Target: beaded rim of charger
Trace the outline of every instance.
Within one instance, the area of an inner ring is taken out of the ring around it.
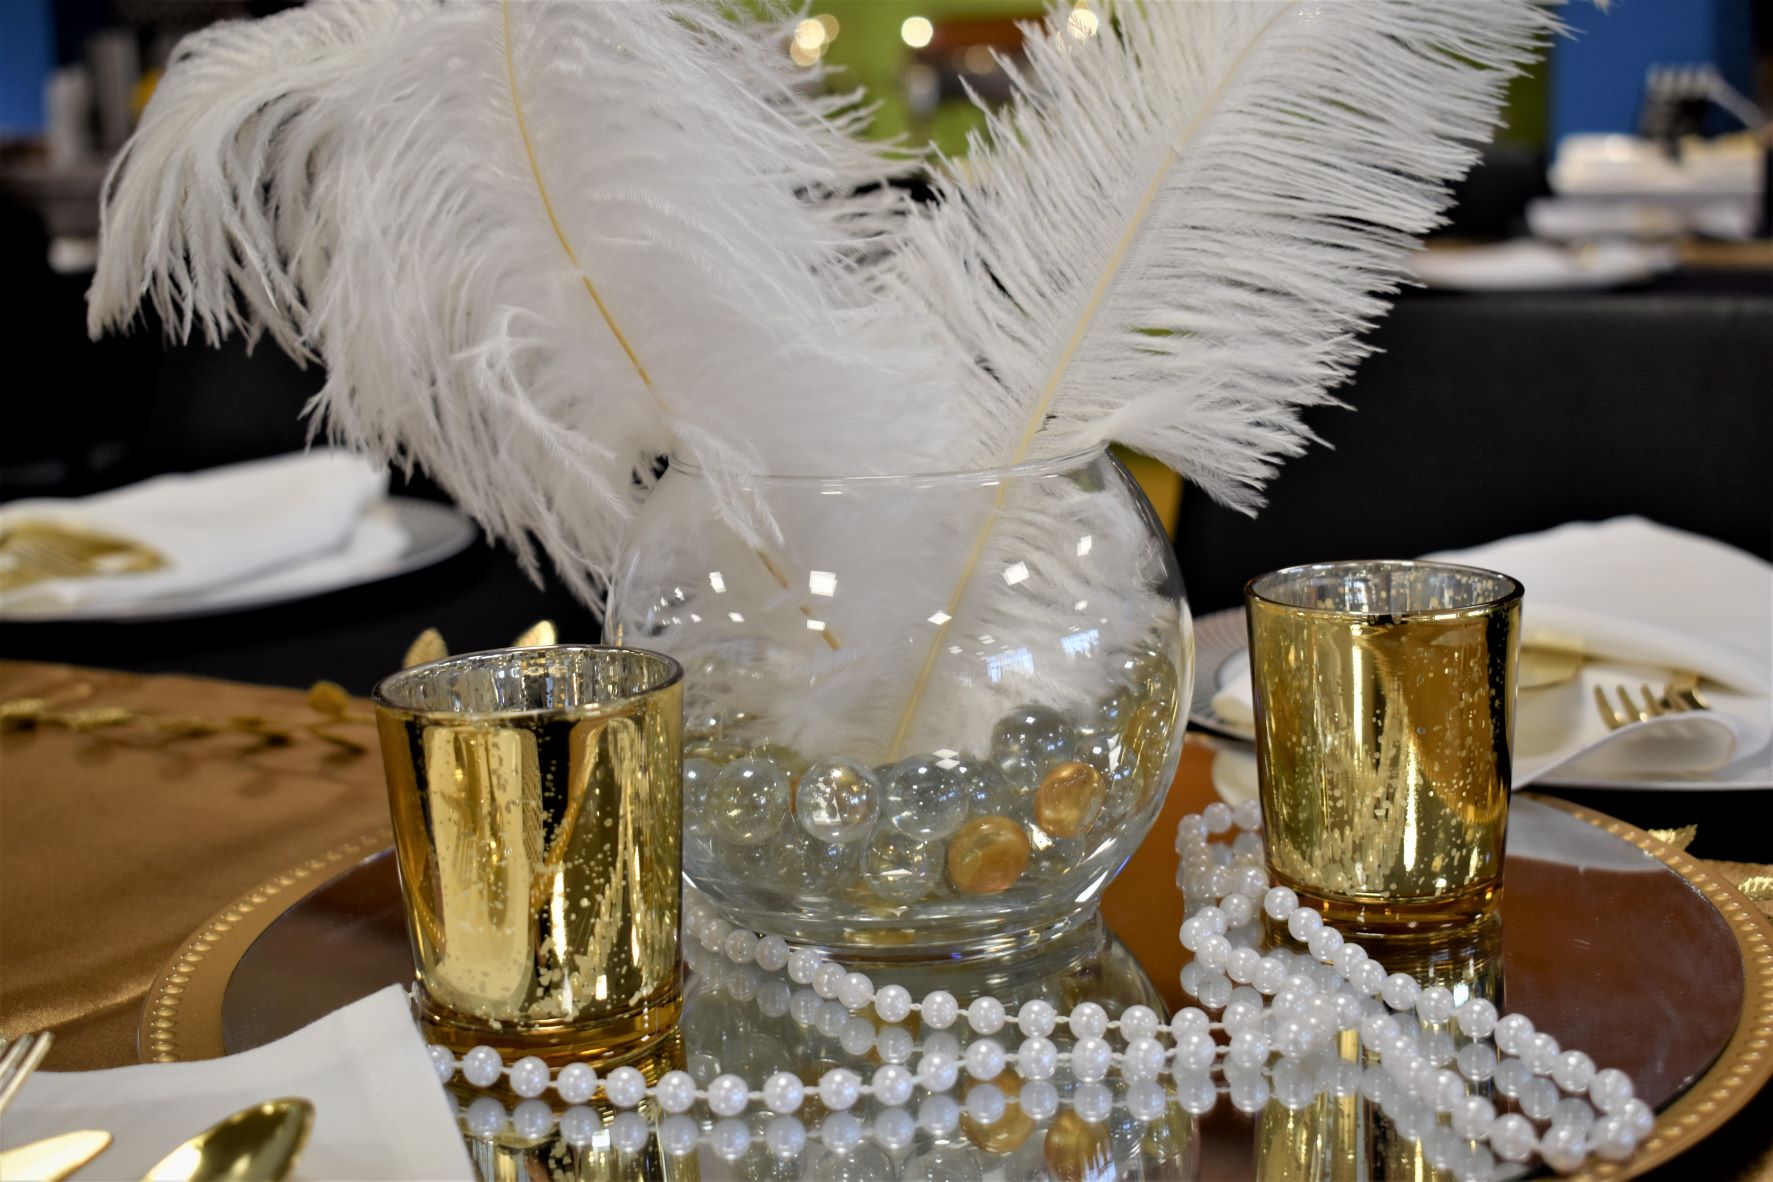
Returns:
[[[1650,1134],[1655,1117],[1624,1073],[1560,1045],[1520,1013],[1499,1016],[1491,1001],[1473,996],[1458,1004],[1450,990],[1386,970],[1283,886],[1272,885],[1262,859],[1260,809],[1253,800],[1233,807],[1219,801],[1179,820],[1177,882],[1188,908],[1178,939],[1195,956],[1183,987],[1221,1018],[1189,1005],[1164,1024],[1150,1007],[1134,1004],[1113,1020],[1099,1003],[1084,1001],[1064,1015],[1042,998],[1023,1002],[1012,1017],[1001,1000],[982,994],[963,1009],[948,991],[931,991],[919,1002],[899,984],[880,986],[816,952],[730,924],[697,894],[685,897],[685,934],[736,965],[783,973],[844,1021],[839,1033],[867,1026],[871,1046],[847,1039],[843,1049],[857,1055],[876,1048],[885,1061],[866,1082],[847,1068],[828,1069],[811,1089],[793,1072],[775,1072],[756,1089],[737,1074],[721,1073],[701,1087],[686,1070],[669,1071],[650,1087],[637,1067],[621,1066],[601,1077],[585,1063],[568,1064],[554,1074],[540,1057],[526,1056],[507,1068],[497,1050],[478,1045],[459,1059],[440,1045],[428,1048],[440,1083],[460,1072],[469,1085],[485,1088],[505,1077],[513,1093],[535,1104],[550,1087],[568,1105],[583,1106],[598,1093],[623,1113],[623,1146],[643,1148],[647,1126],[634,1110],[650,1098],[667,1116],[659,1131],[671,1153],[695,1148],[686,1114],[700,1101],[719,1120],[707,1138],[722,1157],[744,1153],[750,1132],[736,1119],[756,1103],[778,1116],[765,1133],[773,1151],[791,1157],[806,1141],[787,1122],[811,1094],[829,1113],[824,1140],[835,1148],[861,1140],[859,1121],[830,1121],[869,1097],[899,1112],[921,1086],[928,1106],[970,1076],[967,1114],[989,1125],[1013,1102],[1037,1120],[1057,1112],[1061,1099],[1051,1081],[1064,1067],[1078,1083],[1070,1104],[1085,1121],[1105,1121],[1115,1106],[1110,1074],[1128,1083],[1125,1105],[1140,1121],[1161,1117],[1171,1094],[1158,1082],[1168,1069],[1182,1107],[1197,1117],[1211,1110],[1220,1092],[1208,1074],[1217,1066],[1235,1107],[1259,1112],[1271,1095],[1290,1108],[1325,1090],[1360,1095],[1380,1105],[1403,1135],[1432,1146],[1461,1177],[1487,1178],[1495,1158],[1522,1163],[1536,1155],[1559,1172],[1574,1171],[1590,1156],[1621,1162]],[[1258,912],[1282,927],[1303,953],[1235,945],[1227,934],[1256,920]],[[1337,1033],[1353,1030],[1377,1063],[1367,1067],[1336,1058],[1314,1079]],[[915,1012],[926,1029],[944,1032],[963,1019],[978,1038],[964,1047],[942,1032],[918,1048],[904,1024]],[[1466,1087],[1490,1081],[1522,1111],[1498,1113],[1493,1102]],[[574,1109],[561,1116],[562,1135],[589,1134],[590,1110]],[[1008,1069],[1029,1085],[1012,1098],[990,1083]],[[542,1136],[538,1112],[520,1103],[523,1129]],[[1012,1024],[1024,1037],[1013,1051],[993,1036]],[[925,1125],[938,1128],[960,1109],[936,1106]],[[1076,1040],[1063,1052],[1049,1037],[1063,1025]],[[870,1007],[885,1029],[855,1016]],[[901,1140],[903,1121],[892,1119],[889,1140]],[[1235,844],[1212,839],[1242,829]],[[1454,1030],[1468,1041],[1452,1051]]]

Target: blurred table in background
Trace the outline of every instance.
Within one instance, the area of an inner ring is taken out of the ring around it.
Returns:
[[[1177,549],[1196,614],[1241,603],[1241,584],[1266,570],[1299,563],[1357,557],[1404,557],[1479,544],[1572,521],[1638,514],[1773,558],[1773,397],[1773,266],[1681,269],[1644,286],[1616,291],[1476,294],[1408,292],[1370,338],[1376,350],[1340,394],[1353,409],[1317,408],[1307,418],[1327,444],[1288,462],[1254,520],[1224,509],[1190,489],[1184,496]]]

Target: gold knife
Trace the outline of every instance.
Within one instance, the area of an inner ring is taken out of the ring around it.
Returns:
[[[54,1136],[0,1152],[0,1177],[10,1182],[14,1179],[36,1182],[60,1182],[94,1159],[111,1145],[113,1139],[110,1133],[99,1130],[82,1130]]]

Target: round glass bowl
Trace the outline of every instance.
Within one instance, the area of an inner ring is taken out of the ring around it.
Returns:
[[[688,880],[745,923],[862,959],[893,960],[1004,952],[1089,918],[1103,890],[1150,827],[1175,772],[1192,679],[1192,628],[1172,548],[1137,484],[1106,452],[971,473],[846,478],[772,477],[728,493],[752,507],[740,528],[722,510],[715,480],[675,463],[646,502],[610,593],[607,627],[615,642],[667,652],[686,667],[685,867]]]

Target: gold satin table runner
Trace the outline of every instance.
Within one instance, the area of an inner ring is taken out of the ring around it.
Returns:
[[[372,726],[357,726],[368,749],[360,754],[310,734],[299,734],[284,746],[239,730],[185,739],[128,725],[86,730],[44,727],[0,729],[0,1035],[53,1027],[57,1037],[44,1069],[85,1070],[136,1063],[136,1034],[146,991],[180,944],[210,916],[257,882],[386,823],[386,799]],[[39,698],[56,710],[120,708],[154,716],[192,716],[225,722],[234,718],[315,719],[304,692],[187,677],[139,675],[45,664],[0,662],[0,702]]]

